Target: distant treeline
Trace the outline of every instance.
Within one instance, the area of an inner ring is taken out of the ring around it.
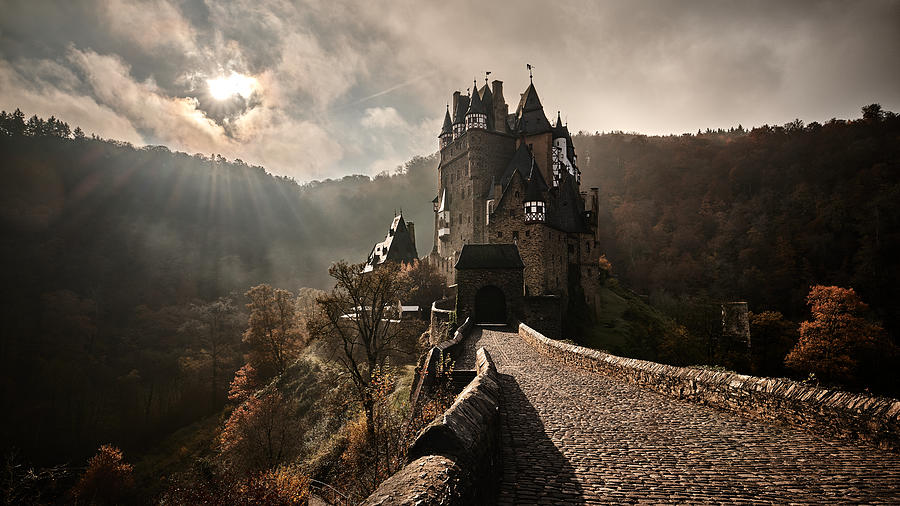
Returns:
[[[863,108],[863,118],[850,121],[834,119],[824,124],[795,121],[782,126],[762,126],[746,131],[742,127],[681,136],[654,137],[632,134],[580,134],[574,138],[584,172],[583,187],[600,187],[604,250],[617,277],[680,320],[690,317],[679,313],[692,306],[686,302],[747,301],[752,311],[777,310],[796,322],[809,317],[805,298],[813,284],[853,287],[897,341],[900,322],[900,117],[874,104]]]

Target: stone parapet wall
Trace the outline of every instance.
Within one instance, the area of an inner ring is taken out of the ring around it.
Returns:
[[[417,365],[414,381],[410,393],[411,408],[415,409],[419,397],[430,389],[435,381],[437,375],[444,372],[445,359],[449,357],[455,361],[458,357],[459,344],[468,334],[474,324],[471,318],[467,318],[465,322],[456,329],[452,338],[441,342],[434,346],[425,353]],[[434,336],[435,326],[431,331]]]
[[[453,404],[445,413],[422,430],[409,449],[407,465],[383,483],[362,504],[377,505],[494,504],[500,469],[500,429],[499,410],[501,391],[498,372],[489,354],[484,348],[479,348],[476,358],[477,376],[459,395]]]
[[[673,366],[646,361],[615,356],[598,351],[549,339],[525,324],[519,324],[519,337],[544,354],[574,366],[611,376],[669,395],[757,417],[804,427],[828,434],[869,441],[885,449],[900,451],[900,400],[857,394],[808,386],[788,379],[754,377],[732,373]]]

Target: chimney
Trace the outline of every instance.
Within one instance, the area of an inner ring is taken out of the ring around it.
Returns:
[[[494,80],[492,83],[493,109],[494,129],[501,132],[507,132],[507,127],[506,123],[508,114],[508,108],[503,95],[503,83],[499,80]]]
[[[406,223],[411,242],[415,250],[416,245],[415,234],[414,222],[406,222]]]
[[[452,96],[451,109],[451,120],[454,122],[457,116],[457,111],[459,104],[459,100],[461,95],[461,91],[455,91]]]

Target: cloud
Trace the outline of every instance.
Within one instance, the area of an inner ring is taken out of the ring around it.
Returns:
[[[20,108],[29,115],[36,114],[45,118],[53,115],[73,126],[80,126],[88,134],[96,134],[102,137],[112,138],[143,145],[143,139],[128,119],[121,116],[111,109],[96,102],[93,98],[71,91],[78,82],[72,73],[68,73],[65,84],[58,86],[49,85],[44,81],[33,76],[27,78],[7,62],[0,60],[0,90],[4,90],[0,98],[0,108],[9,111]],[[58,72],[67,73],[66,69],[56,66],[51,62],[36,62],[35,66],[47,68],[55,67]]]
[[[237,0],[217,2],[183,2],[179,0],[86,0],[47,7],[44,2],[13,1],[5,5],[0,28],[0,100],[7,108],[22,107],[29,113],[54,114],[106,137],[165,144],[177,149],[238,157],[301,180],[389,170],[414,155],[435,151],[443,108],[453,91],[482,83],[485,70],[505,82],[505,99],[513,108],[528,82],[525,62],[535,65],[535,83],[549,116],[561,109],[572,130],[620,130],[665,134],[736,125],[778,124],[799,117],[807,121],[859,115],[859,106],[878,101],[888,110],[900,110],[900,68],[893,48],[900,47],[900,2],[770,1],[725,4],[713,1],[592,2],[561,0],[551,6],[542,1],[423,3],[410,0],[307,0]],[[243,102],[211,100],[206,81],[233,72],[256,78],[260,89]]]
[[[159,139],[177,149],[206,152],[218,151],[227,142],[224,129],[209,118],[197,108],[197,100],[192,98],[167,96],[152,80],[137,82],[132,78],[128,65],[117,57],[71,48],[67,56],[69,61],[84,74],[95,96],[103,104],[129,119],[132,123],[147,131],[152,139]]]
[[[373,108],[367,108],[361,121],[362,126],[373,128],[381,128],[406,126],[407,124],[400,116],[396,109],[392,107],[375,107]]]

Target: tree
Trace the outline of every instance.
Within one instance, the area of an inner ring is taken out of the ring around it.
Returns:
[[[286,290],[273,288],[265,283],[249,289],[245,294],[251,301],[246,305],[250,310],[247,330],[243,333],[243,341],[250,346],[250,362],[262,377],[266,378],[282,373],[286,368],[290,360],[295,357],[300,346],[302,334],[297,322],[297,309],[293,294]]]
[[[434,265],[417,259],[401,266],[400,275],[404,278],[400,281],[409,287],[403,302],[419,306],[421,314],[425,319],[429,316],[432,303],[442,298],[446,287],[446,279]]]
[[[73,490],[73,494],[79,501],[83,501],[89,504],[119,504],[131,491],[134,485],[133,472],[133,467],[125,462],[121,450],[111,445],[102,445],[94,456],[88,462],[88,467]]]
[[[270,469],[294,457],[294,453],[301,443],[302,428],[294,416],[294,403],[276,391],[263,392],[249,398],[231,413],[219,438],[219,451],[230,469],[240,474],[245,474]]]
[[[237,309],[230,297],[221,297],[215,301],[199,305],[194,304],[190,307],[193,318],[183,325],[181,330],[193,333],[196,337],[200,346],[200,352],[210,361],[210,393],[213,406],[219,401],[220,386],[221,382],[219,378],[223,360],[227,357],[232,356],[235,347],[239,341],[239,336],[237,324]]]
[[[316,318],[309,322],[310,335],[333,345],[335,359],[349,374],[353,382],[357,398],[365,413],[367,440],[373,443],[376,439],[375,429],[377,386],[372,380],[377,377],[377,371],[387,371],[388,358],[393,354],[409,352],[414,346],[413,341],[422,329],[421,321],[400,321],[394,309],[395,305],[408,291],[404,277],[399,275],[400,267],[393,263],[387,263],[368,273],[362,273],[363,264],[351,264],[341,261],[330,268],[329,273],[337,282],[331,292],[317,300],[320,310]],[[380,460],[377,449],[373,447],[376,470]]]
[[[881,105],[876,103],[871,104],[861,108],[863,115],[863,119],[872,122],[876,122],[881,121],[885,117],[885,113],[883,110]]]
[[[78,126],[77,125],[73,131],[73,133],[74,139],[79,140],[83,140],[85,137],[84,131]]]
[[[250,364],[246,364],[236,372],[233,380],[230,385],[228,399],[234,401],[243,402],[248,399],[259,386],[255,369]]]
[[[749,312],[749,319],[751,335],[751,365],[753,374],[768,376],[781,373],[783,368],[785,356],[797,342],[797,325],[785,319],[782,313],[774,311],[766,311],[761,313]]]
[[[858,377],[857,361],[864,348],[871,346],[883,339],[884,331],[881,326],[870,322],[863,318],[862,314],[868,310],[868,306],[862,302],[854,290],[833,286],[816,285],[811,288],[807,299],[813,320],[801,322],[799,340],[784,360],[787,366],[800,371],[813,373],[824,380],[836,380],[854,383]]]

